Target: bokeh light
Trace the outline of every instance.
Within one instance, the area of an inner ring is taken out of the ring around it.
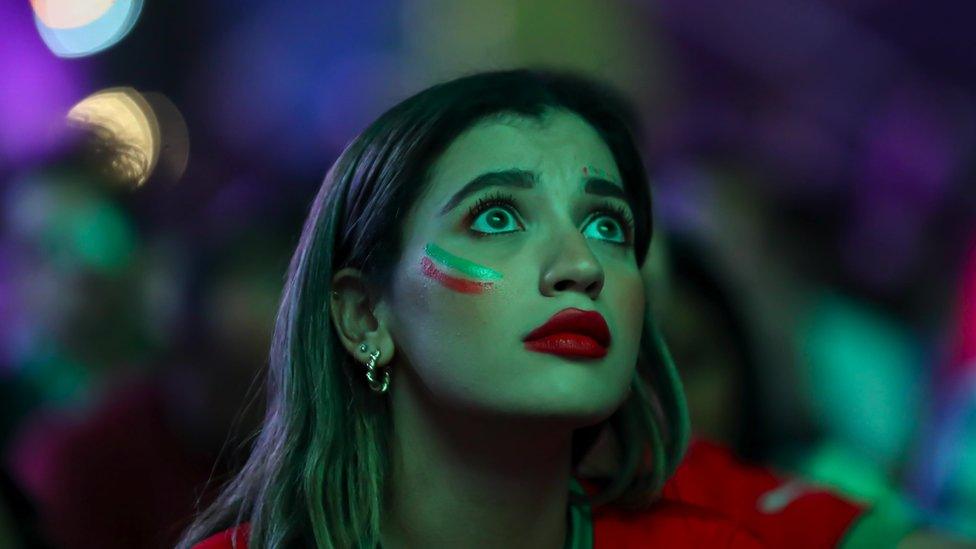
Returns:
[[[809,390],[817,416],[836,439],[853,448],[872,461],[885,467],[896,464],[917,424],[924,388],[924,380],[919,374],[916,366],[923,358],[909,330],[880,313],[853,299],[837,294],[826,293],[821,295],[797,334],[800,354],[808,360]]]
[[[48,27],[60,29],[68,29],[81,27],[93,22],[101,17],[115,4],[117,0],[31,0],[31,5],[35,13]]]
[[[137,244],[132,221],[116,202],[98,192],[97,181],[76,175],[45,174],[18,179],[7,190],[3,197],[8,234],[31,246],[35,250],[42,253],[46,260],[66,272],[73,272],[84,269],[107,274],[117,272],[126,267],[131,259]]]
[[[911,479],[912,490],[919,501],[930,510],[941,510],[947,527],[976,536],[976,235],[971,235],[956,289],[957,298],[950,329],[946,337],[947,351],[935,377],[936,381],[928,408],[928,418],[917,443]]]
[[[69,124],[91,131],[98,149],[106,151],[109,163],[107,167],[114,176],[124,182],[141,185],[147,180],[155,167],[159,157],[161,145],[160,127],[152,108],[142,95],[132,88],[121,87],[101,91],[84,99],[72,108],[66,116]]]
[[[189,160],[190,146],[189,132],[184,117],[176,105],[167,97],[161,93],[155,92],[144,92],[142,96],[151,109],[156,121],[159,133],[159,155],[152,177],[163,182],[172,183],[178,181],[185,172]]]
[[[120,41],[131,31],[138,19],[143,7],[143,0],[101,0],[53,1],[35,0],[31,2],[34,9],[36,27],[44,42],[55,55],[66,58],[82,57],[106,50]]]

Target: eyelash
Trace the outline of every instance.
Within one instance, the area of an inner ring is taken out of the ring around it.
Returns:
[[[607,241],[621,246],[629,246],[633,240],[634,226],[634,221],[627,209],[620,205],[609,201],[605,201],[596,206],[593,211],[599,213],[606,214],[615,219],[623,227],[625,234],[625,243]],[[472,222],[478,215],[494,206],[503,205],[518,209],[514,196],[497,191],[479,199],[474,205],[469,208],[467,216],[467,223]],[[478,237],[491,236],[490,234],[477,234]]]

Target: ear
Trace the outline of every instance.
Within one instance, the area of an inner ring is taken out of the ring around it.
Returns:
[[[381,353],[377,361],[377,366],[385,366],[392,360],[395,351],[388,312],[385,304],[374,302],[361,271],[351,268],[344,268],[333,276],[330,300],[330,313],[333,324],[340,340],[349,353],[363,364],[376,349]],[[367,345],[366,351],[359,350],[362,343]]]

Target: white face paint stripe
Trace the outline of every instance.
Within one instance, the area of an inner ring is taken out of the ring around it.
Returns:
[[[758,507],[761,512],[769,514],[779,512],[793,502],[801,495],[814,490],[814,488],[796,479],[793,479],[761,495],[758,501]]]

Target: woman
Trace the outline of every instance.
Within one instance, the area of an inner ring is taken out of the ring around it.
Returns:
[[[270,358],[267,414],[247,464],[187,531],[180,547],[528,547],[539,548],[702,544],[757,548],[759,537],[729,517],[676,499],[657,501],[666,482],[682,460],[690,433],[681,385],[649,310],[641,272],[651,239],[650,196],[634,133],[634,111],[605,86],[573,75],[544,71],[515,70],[476,74],[434,86],[403,101],[378,118],[337,159],[316,196],[291,263],[278,314]],[[572,475],[605,426],[619,446],[616,471],[605,484]],[[850,504],[828,529],[838,538],[860,509]]]

